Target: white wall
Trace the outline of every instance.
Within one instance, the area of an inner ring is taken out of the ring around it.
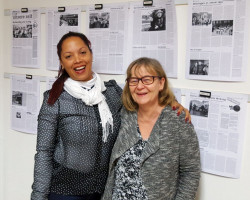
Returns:
[[[3,114],[1,114],[0,117],[0,177],[3,177],[3,150],[4,152],[3,143],[3,135],[4,131],[3,126]],[[3,48],[0,48],[0,111],[4,110],[3,109],[3,75],[4,71],[3,64]],[[0,178],[0,200],[4,199],[3,198],[3,178]],[[3,16],[3,0],[0,0],[0,16]],[[4,32],[0,31],[0,44],[2,44],[3,40],[3,33]],[[3,17],[0,17],[0,27],[3,27]]]
[[[3,149],[4,154],[3,167],[0,164],[0,175],[3,179],[3,192],[0,190],[0,195],[3,195],[2,200],[28,200],[31,192],[31,186],[33,179],[33,169],[36,140],[36,136],[18,132],[10,129],[10,79],[3,79],[3,72],[19,74],[29,74],[47,76],[55,76],[56,72],[47,71],[45,63],[45,46],[46,42],[45,33],[45,17],[42,13],[42,65],[41,69],[33,69],[15,68],[11,66],[11,20],[10,16],[0,17],[0,26],[4,28],[0,35],[0,45],[1,43],[0,58],[0,110],[2,110],[0,118],[0,149],[4,144]],[[250,200],[250,192],[249,188],[250,184],[250,125],[248,122],[243,151],[242,171],[240,179],[231,179],[203,173],[202,174],[197,200]],[[235,83],[208,81],[203,81],[189,80],[185,79],[185,54],[187,25],[186,21],[187,11],[187,5],[176,6],[177,12],[178,34],[178,79],[170,79],[172,86],[179,88],[187,88],[209,90],[215,90],[229,92],[233,92],[250,94],[250,48],[248,55],[248,63],[247,82]],[[38,0],[34,1],[28,0],[11,0],[5,1],[1,0],[0,8],[8,9],[18,9],[22,7],[40,7],[89,4],[89,0],[73,0],[69,1],[63,0]],[[116,79],[119,83],[124,83],[124,76],[102,75],[103,80]],[[113,2],[122,2],[126,0],[104,0],[108,3]],[[45,89],[45,83],[41,83],[41,95]],[[247,113],[250,113],[250,104],[248,103]],[[93,3],[99,3],[104,1],[90,1]],[[250,10],[250,1],[248,1],[248,7]],[[250,117],[248,114],[247,120],[249,123]],[[247,45],[250,46],[250,38]],[[3,16],[2,9],[0,13]],[[3,168],[3,177],[1,174]]]

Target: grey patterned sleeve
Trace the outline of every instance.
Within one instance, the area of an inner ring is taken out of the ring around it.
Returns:
[[[47,90],[44,94],[44,98],[42,106],[39,113],[38,120],[37,144],[36,150],[37,152],[35,156],[34,179],[33,183],[32,188],[31,200],[48,200],[48,194],[50,189],[50,185],[52,173],[52,162],[55,145],[57,129],[58,105],[58,101],[52,106],[48,105],[47,102],[49,96],[49,92]]]
[[[196,133],[193,126],[187,123],[183,123],[182,126],[180,134],[180,168],[179,180],[177,194],[175,200],[190,200],[195,199],[197,189],[199,184],[200,174],[200,154],[198,141]]]
[[[121,96],[122,94],[123,89],[117,84],[115,80],[108,80],[110,81],[106,82],[106,86],[110,86],[114,87],[117,93]]]

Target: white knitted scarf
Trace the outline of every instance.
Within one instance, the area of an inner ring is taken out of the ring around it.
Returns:
[[[111,128],[111,132],[113,132],[113,120],[112,115],[108,106],[106,102],[105,97],[101,92],[106,90],[106,88],[103,82],[97,73],[93,72],[93,77],[94,78],[89,81],[85,82],[72,80],[73,79],[69,78],[65,81],[64,85],[64,89],[72,96],[78,99],[81,99],[86,105],[91,106],[98,104],[98,108],[100,115],[102,126],[103,132],[103,136],[102,138],[104,142],[106,142]]]

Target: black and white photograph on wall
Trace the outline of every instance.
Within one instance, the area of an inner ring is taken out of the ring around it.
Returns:
[[[231,105],[229,106],[230,110],[232,110],[236,112],[239,112],[241,109],[240,105]]]
[[[12,91],[12,105],[24,106],[23,105],[23,93],[19,91]]]
[[[13,38],[32,38],[32,25],[30,24],[28,25],[26,24],[22,26],[19,25],[21,24],[15,25],[14,23],[13,28]]]
[[[198,13],[192,13],[192,26],[204,26],[204,25],[206,26],[211,25],[212,19],[212,14],[207,12],[202,12]]]
[[[76,14],[68,14],[64,15],[60,15],[59,26],[78,26],[78,15]]]
[[[16,118],[20,118],[18,119],[22,118],[21,113],[22,112],[16,112]]]
[[[202,117],[208,117],[209,103],[209,101],[192,100],[191,100],[189,106],[189,111],[191,115],[194,115]]]
[[[212,35],[215,36],[232,36],[233,34],[233,20],[214,20],[216,21],[212,21]]]
[[[166,30],[166,14],[165,9],[154,9],[156,10],[148,11],[147,9],[147,12],[143,14],[142,15],[142,31],[161,31]]]
[[[209,75],[209,60],[190,60],[190,67],[189,74],[192,75]]]
[[[90,29],[97,28],[109,28],[110,13],[106,12],[101,12],[103,13],[90,13],[89,20],[90,18],[89,23],[89,27]]]

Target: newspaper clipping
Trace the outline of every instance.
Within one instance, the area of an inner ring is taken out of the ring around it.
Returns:
[[[57,78],[55,77],[46,77],[46,90],[50,90],[52,87]]]
[[[127,37],[128,15],[128,3],[121,3],[119,4],[103,4],[104,8],[100,10],[96,10],[93,6],[89,6],[87,10],[87,34],[92,44],[93,54],[94,54],[93,61],[93,69],[97,72],[101,73],[116,74],[124,74],[127,67],[127,64],[125,58],[127,58],[126,54],[127,52]]]
[[[172,91],[174,95],[176,100],[178,101],[176,102],[182,102],[181,96],[182,92],[180,88],[171,88]]]
[[[154,58],[160,61],[165,70],[169,77],[177,77],[177,41],[176,14],[174,2],[173,0],[155,0],[152,6],[143,6],[141,2],[131,2],[129,13],[129,22],[131,25],[129,32],[129,36],[131,43],[129,46],[130,58],[130,62],[133,60],[144,56]]]
[[[28,79],[24,76],[18,75],[12,75],[11,78],[11,93],[12,97],[11,112],[11,128],[14,130],[26,133],[36,134],[37,132],[37,119],[40,106],[40,89],[39,80],[33,77],[32,79]]]
[[[59,13],[58,8],[48,8],[47,11],[47,43],[47,69],[49,70],[53,70],[57,71],[59,68],[59,62],[57,54],[57,44],[62,36],[68,32],[70,31],[79,32],[80,32],[81,17],[80,16],[81,12],[81,8],[79,7],[65,7],[65,12],[60,12]]]
[[[199,141],[201,156],[202,171],[222,176],[234,178],[240,178],[241,165],[242,149],[245,131],[247,103],[247,95],[217,92],[212,92],[191,90],[186,92],[186,106],[189,107],[189,111],[192,116],[192,122],[196,131]]]
[[[40,9],[29,9],[28,12],[21,12],[21,10],[12,10],[12,31],[13,35],[12,46],[12,65],[16,67],[36,68],[40,68]]]
[[[235,0],[225,1],[217,0],[213,1],[209,0],[191,0],[189,4],[188,30],[187,43],[187,52],[186,75],[188,79],[216,80],[221,81],[244,81],[246,72],[246,50],[247,46],[246,45],[247,33],[246,0]]]

